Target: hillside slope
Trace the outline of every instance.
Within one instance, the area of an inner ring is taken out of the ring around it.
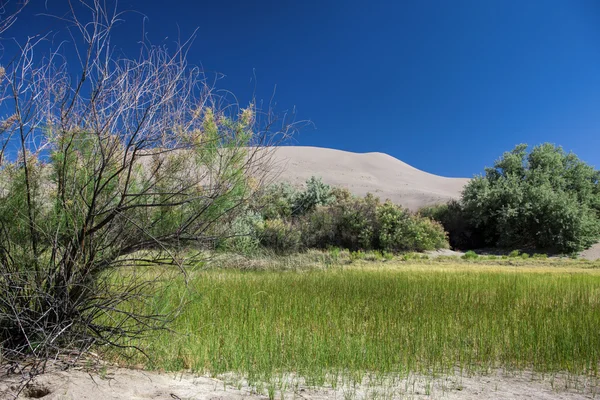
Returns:
[[[276,181],[287,182],[299,186],[312,176],[319,176],[327,184],[347,188],[356,195],[364,195],[370,192],[384,200],[389,199],[410,209],[415,210],[426,205],[441,203],[460,196],[460,192],[469,179],[465,178],[448,178],[421,171],[389,155],[381,153],[366,153],[362,154],[324,148],[299,146],[285,146],[277,148],[274,154],[277,173]]]

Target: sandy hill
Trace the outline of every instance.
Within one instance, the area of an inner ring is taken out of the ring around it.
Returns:
[[[394,202],[414,210],[426,205],[442,203],[454,198],[458,198],[464,185],[468,182],[468,178],[448,178],[428,173],[417,169],[389,155],[382,153],[355,153],[325,148],[298,146],[282,146],[275,150],[275,161],[279,174],[275,180],[300,185],[312,176],[319,176],[327,184],[347,188],[356,195],[364,195],[370,192],[383,199],[388,198]]]

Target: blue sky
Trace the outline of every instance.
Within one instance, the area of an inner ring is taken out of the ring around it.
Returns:
[[[600,160],[600,2],[571,0],[383,1],[330,0],[313,1],[259,0],[252,1],[120,0],[120,8],[135,10],[145,15],[147,36],[153,44],[172,44],[178,37],[187,38],[197,29],[197,35],[189,55],[189,62],[202,65],[207,72],[224,74],[217,86],[235,93],[243,104],[253,95],[268,100],[276,87],[275,97],[280,111],[295,107],[299,118],[312,120],[314,128],[305,128],[294,140],[294,144],[319,146],[359,152],[382,151],[429,172],[450,176],[473,176],[517,143],[537,144],[548,141],[562,146],[599,168]],[[15,36],[33,30],[58,29],[60,24],[34,16],[46,7],[50,12],[64,8],[65,0],[36,0],[14,27]],[[130,12],[114,34],[125,52],[133,50],[142,33],[142,16]]]

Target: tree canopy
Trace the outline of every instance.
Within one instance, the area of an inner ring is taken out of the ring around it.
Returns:
[[[471,227],[487,246],[531,248],[572,253],[588,247],[600,239],[600,171],[580,160],[575,154],[566,152],[560,147],[546,143],[529,150],[526,144],[517,145],[512,151],[506,153],[490,167],[485,169],[485,174],[474,178],[464,189],[461,201],[464,215]]]

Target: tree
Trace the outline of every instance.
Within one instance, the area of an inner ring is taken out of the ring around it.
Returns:
[[[592,245],[600,239],[600,172],[585,163],[572,153],[567,153],[560,147],[547,143],[535,147],[528,153],[528,146],[523,144],[517,146],[510,152],[505,153],[491,168],[486,168],[485,175],[476,177],[465,187],[462,198],[463,215],[477,235],[481,235],[485,245],[493,246],[530,248],[570,253],[579,251]]]
[[[4,360],[28,354],[43,358],[55,356],[66,347],[84,351],[94,343],[122,346],[125,338],[140,336],[150,329],[163,327],[169,317],[158,313],[143,313],[141,305],[160,281],[159,271],[185,273],[184,261],[201,257],[202,249],[218,240],[220,220],[231,220],[268,178],[271,144],[291,134],[297,126],[286,117],[278,120],[270,108],[262,112],[253,103],[243,109],[216,94],[201,70],[186,63],[187,42],[172,51],[144,43],[138,58],[117,57],[110,45],[112,31],[123,14],[106,9],[102,0],[91,0],[71,6],[71,14],[62,18],[74,40],[44,53],[43,38],[31,37],[20,48],[20,54],[4,69],[0,82],[3,116],[0,126],[0,337]],[[79,65],[66,62],[77,56]]]

